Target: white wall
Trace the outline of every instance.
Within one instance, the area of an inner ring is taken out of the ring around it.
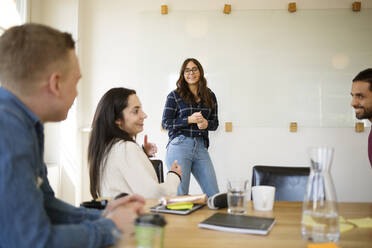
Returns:
[[[72,204],[79,204],[81,201],[81,180],[82,176],[81,169],[82,154],[81,149],[81,133],[79,128],[77,111],[81,112],[80,107],[79,100],[76,100],[70,111],[66,121],[59,123],[47,123],[45,126],[45,161],[48,167],[48,177],[57,196]],[[30,0],[30,21],[32,22],[45,24],[72,34],[75,40],[79,41],[78,33],[79,21],[78,23],[79,0]],[[78,54],[80,45],[77,41],[76,48]]]
[[[197,46],[201,44],[196,38],[193,46],[180,42],[159,44],[154,45],[148,37],[153,36],[156,41],[161,41],[161,34],[172,29],[172,22],[165,21],[181,15],[196,13],[199,17],[204,11],[209,14],[220,15],[225,1],[206,0],[202,1],[169,1],[140,0],[136,1],[108,0],[79,0],[79,31],[78,31],[83,78],[79,99],[81,107],[78,111],[80,127],[89,127],[97,104],[101,96],[109,89],[115,86],[135,88],[149,117],[145,123],[145,133],[149,135],[150,141],[157,143],[159,150],[158,157],[164,160],[165,148],[168,139],[166,133],[160,131],[161,116],[166,94],[174,86],[178,71],[184,58],[192,56],[200,59],[210,77],[209,85],[216,91],[220,107],[220,128],[211,134],[210,154],[214,163],[221,191],[225,189],[225,180],[230,173],[246,175],[250,179],[252,166],[256,164],[279,165],[309,165],[306,150],[309,146],[326,145],[335,147],[335,154],[332,171],[339,201],[372,201],[372,194],[368,191],[372,186],[372,170],[367,158],[367,141],[369,128],[363,133],[355,133],[351,126],[342,126],[337,128],[306,125],[300,125],[298,133],[289,133],[288,128],[274,121],[267,127],[250,125],[246,122],[239,123],[240,118],[234,117],[233,133],[225,133],[224,122],[233,119],[230,114],[233,106],[228,101],[239,93],[226,85],[222,87],[229,75],[223,74],[224,59],[209,61],[215,54],[208,56]],[[277,9],[283,13],[287,7],[288,1],[250,1],[236,0],[231,2],[233,11],[264,11],[268,9]],[[304,9],[349,8],[353,1],[322,1],[297,1],[298,12]],[[157,16],[154,30],[146,26],[149,17],[160,15],[160,5],[165,2],[169,5],[169,16],[164,16],[162,24]],[[89,199],[87,170],[82,173],[82,200]],[[83,134],[82,146],[83,169],[86,165],[86,146],[89,135]],[[269,100],[265,100],[266,94],[262,92],[262,101],[250,107],[257,108]],[[190,193],[199,193],[200,189],[193,180]],[[362,8],[372,8],[372,0],[362,1]],[[173,51],[178,47],[180,52],[176,54],[168,54],[167,45]],[[241,34],[232,33],[230,38],[238,40]],[[257,65],[264,62],[259,57],[255,57]],[[236,63],[244,62],[244,58],[237,57]],[[357,60],[352,60],[352,66],[361,62]],[[217,25],[227,25],[221,21]],[[137,142],[142,143],[142,135]],[[225,16],[227,24],[229,16]],[[217,23],[207,23],[212,26]],[[245,114],[243,108],[240,114]],[[250,116],[254,121],[256,116]],[[202,56],[197,51],[203,52]],[[179,56],[177,61],[174,56]],[[228,23],[233,27],[234,23]],[[293,95],[289,92],[288,97]]]
[[[190,46],[180,39],[178,43],[169,43],[166,35],[161,45],[161,35],[172,29],[172,21],[177,21],[177,15],[195,12],[197,17],[202,12],[220,14],[225,1],[168,1],[169,16],[160,16],[160,5],[163,1],[96,1],[81,5],[84,17],[82,19],[83,66],[84,80],[88,83],[83,94],[85,110],[83,121],[86,126],[90,125],[96,104],[105,91],[114,86],[135,87],[149,117],[145,123],[145,133],[149,134],[150,139],[158,144],[160,158],[164,159],[167,134],[159,131],[161,116],[166,94],[174,86],[178,71],[183,59],[190,56],[200,57],[195,52],[209,47],[198,47],[202,42],[196,42]],[[225,133],[223,123],[229,120],[229,107],[227,96],[236,97],[236,93],[227,86],[222,91],[220,85],[227,82],[220,81],[209,81],[212,89],[219,89],[217,96],[220,100],[220,113],[221,125],[218,131],[211,134],[210,154],[214,162],[221,190],[225,189],[226,176],[232,173],[244,174],[250,179],[252,166],[256,164],[281,165],[308,165],[307,147],[325,144],[336,148],[332,173],[340,201],[372,201],[372,193],[362,189],[372,188],[372,171],[367,158],[367,139],[369,128],[363,133],[355,133],[352,127],[336,128],[302,127],[301,122],[298,133],[289,133],[288,128],[273,124],[267,128],[254,127],[239,123],[239,118],[235,118],[233,133]],[[231,1],[233,12],[242,9],[286,9],[288,1]],[[349,8],[352,1],[300,1],[297,5],[300,12],[302,7],[309,9],[336,8]],[[231,65],[224,65],[224,58],[212,69],[207,66],[214,63],[203,52],[205,70],[210,75],[215,75],[213,69]],[[194,181],[191,186],[191,193],[197,193],[201,190]],[[168,50],[174,52],[179,47],[179,60],[174,60],[174,54],[169,54]],[[262,92],[262,101],[251,107],[255,108],[265,103],[265,92]],[[150,23],[153,18],[157,22],[153,24],[154,30],[150,33],[151,27],[143,26]],[[244,62],[244,58],[237,58],[236,63]],[[236,40],[239,40],[240,33],[235,33]],[[364,0],[363,7],[371,3]],[[194,28],[198,31],[198,23],[194,23]],[[220,74],[225,79],[231,75]],[[256,64],[262,63],[258,57]],[[165,18],[163,22],[159,21],[161,17]],[[227,49],[239,49],[231,46]],[[150,31],[145,35],[143,30]],[[220,21],[217,25],[225,25]],[[216,23],[208,23],[210,27]],[[139,144],[143,140],[139,137]],[[166,18],[171,19],[167,23]],[[233,27],[234,23],[228,23]],[[212,78],[218,80],[218,76]]]

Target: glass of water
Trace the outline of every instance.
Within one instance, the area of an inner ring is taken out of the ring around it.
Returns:
[[[245,179],[233,178],[235,179],[228,179],[227,186],[227,191],[228,209],[228,213],[231,214],[242,215],[246,214],[246,206],[247,198],[246,200],[247,187],[249,180]]]

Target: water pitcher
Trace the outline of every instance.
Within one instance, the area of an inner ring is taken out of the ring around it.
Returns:
[[[309,150],[311,169],[308,181],[306,194],[304,198],[302,218],[302,234],[303,238],[313,242],[321,243],[324,242],[337,242],[339,239],[339,228],[337,204],[336,194],[333,182],[330,173],[330,169],[332,161],[334,150],[333,148],[325,147],[317,147],[315,148],[310,148]]]

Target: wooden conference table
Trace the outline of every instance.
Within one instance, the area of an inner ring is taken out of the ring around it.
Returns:
[[[226,213],[227,209],[215,210],[211,210],[206,206],[186,216],[168,214],[164,214],[167,224],[165,228],[164,245],[165,248],[215,248],[219,247],[223,248],[242,247],[262,248],[267,247],[297,247],[307,247],[307,242],[301,238],[301,224],[302,202],[275,202],[273,211],[263,212],[253,210],[252,202],[248,201],[247,215],[267,217],[276,217],[276,223],[273,228],[267,236],[233,233],[217,231],[199,228],[198,223],[217,212]],[[354,247],[372,247],[372,228],[355,228],[342,234],[338,245],[343,248]],[[372,203],[338,203],[339,211],[340,215],[347,219],[352,218],[372,217]],[[157,200],[147,200],[145,208],[148,212],[150,207],[156,205]]]

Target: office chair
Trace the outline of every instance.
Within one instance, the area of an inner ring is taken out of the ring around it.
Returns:
[[[280,201],[303,201],[304,197],[306,193],[306,189],[309,173],[310,175],[310,167],[293,167],[271,166],[267,166],[257,165],[253,167],[252,180],[252,187],[259,185],[265,185],[274,186],[276,189],[275,196],[275,200]]]
[[[152,163],[155,170],[156,174],[158,178],[158,182],[161,183],[165,182],[164,181],[163,170],[163,165],[162,160],[154,159],[150,159],[151,163]]]

